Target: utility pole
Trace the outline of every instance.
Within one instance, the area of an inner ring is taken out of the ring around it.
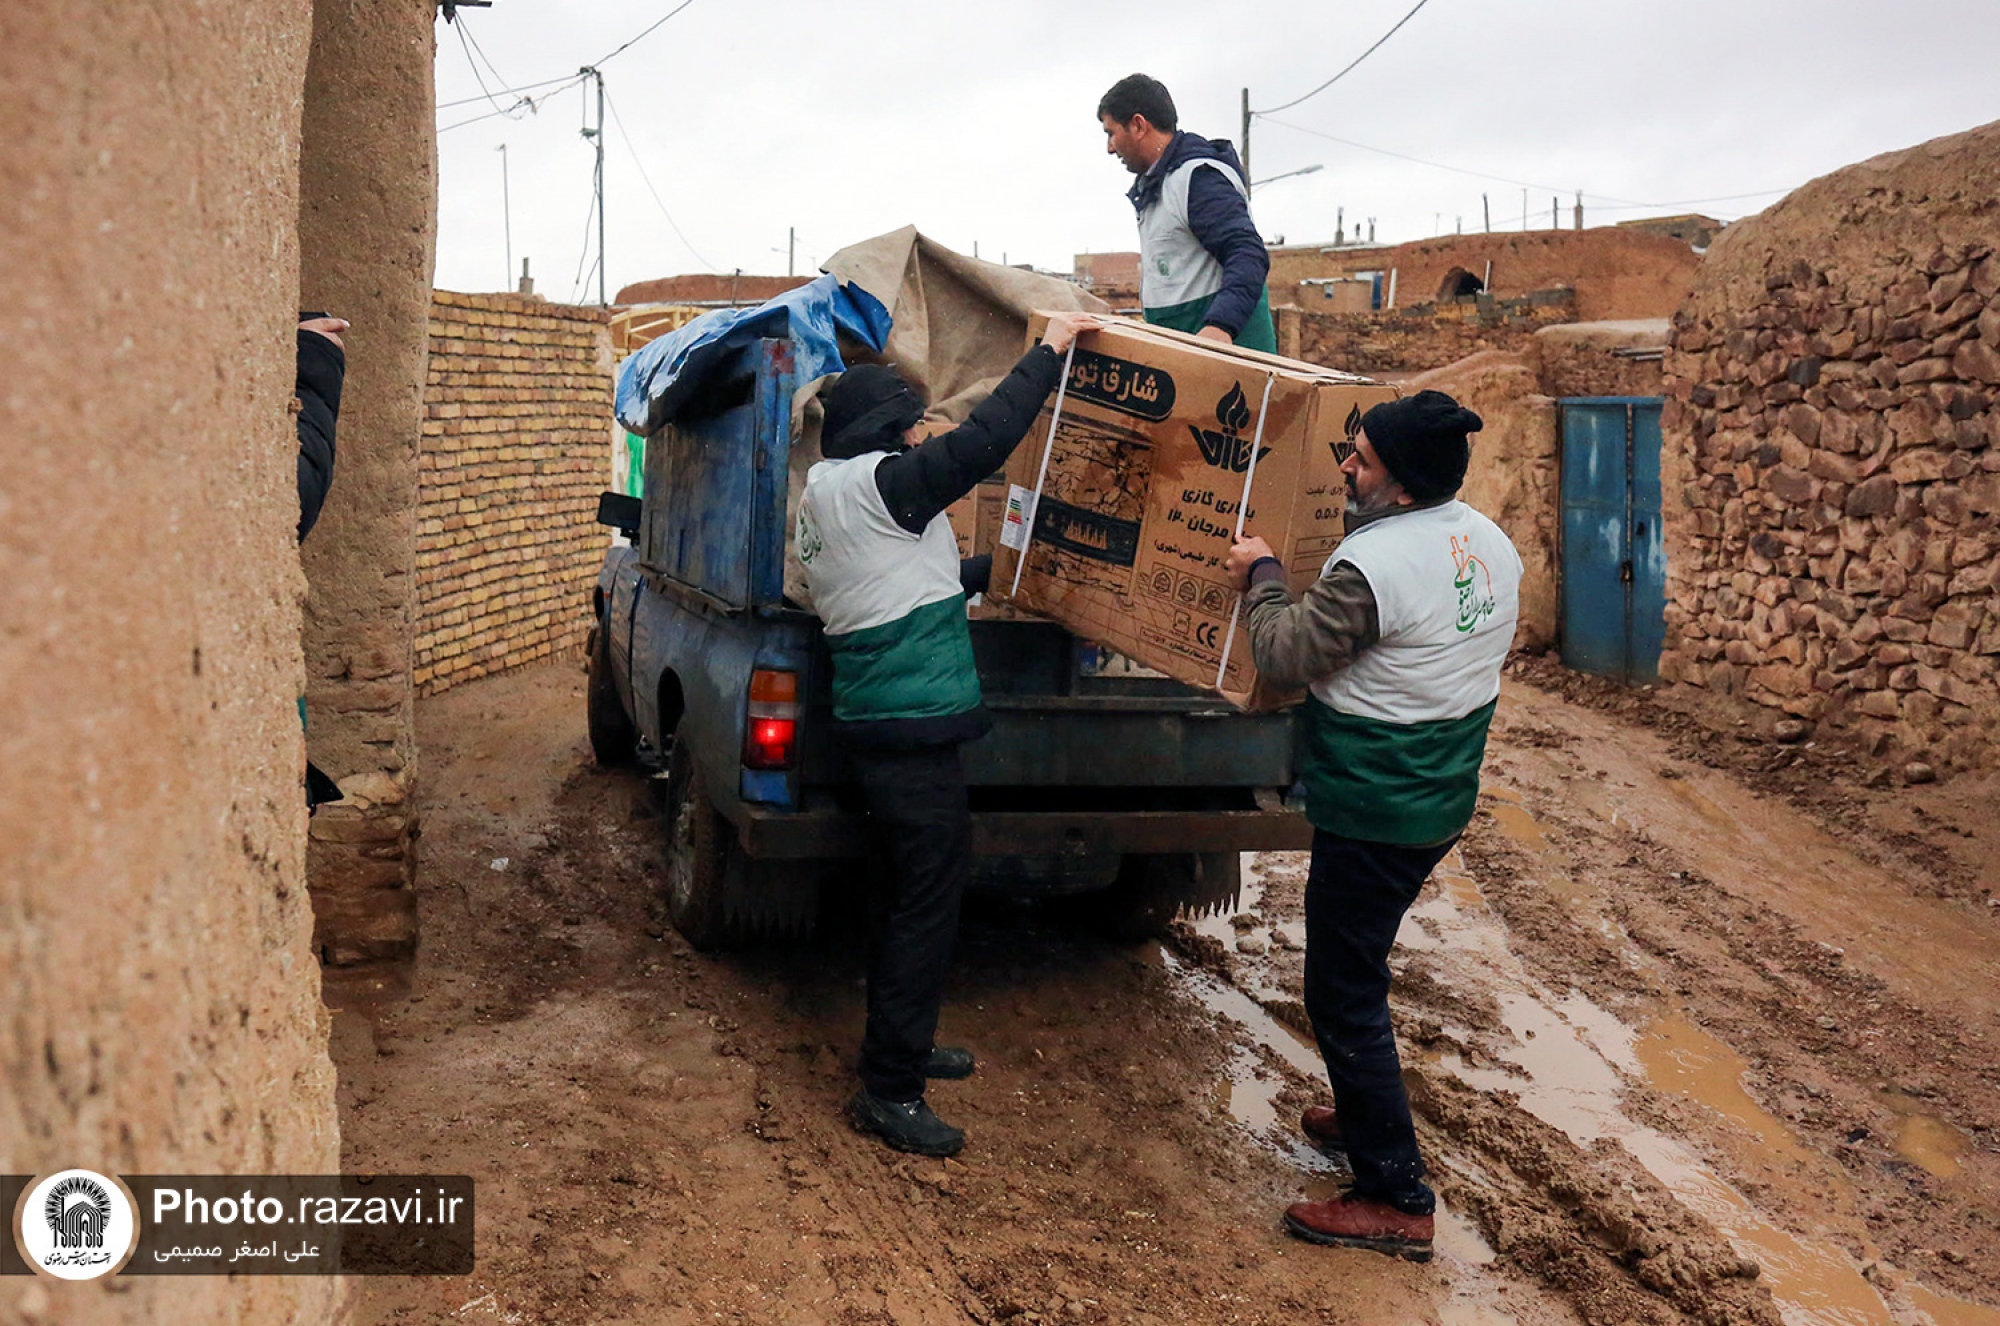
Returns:
[[[1252,116],[1248,88],[1241,89],[1241,144],[1240,159],[1244,174],[1243,182],[1247,196],[1251,185],[1251,124]]]
[[[605,232],[605,169],[604,126],[605,100],[604,81],[600,70],[587,65],[578,71],[581,76],[595,79],[597,92],[595,126],[582,128],[581,135],[594,142],[595,150],[594,184],[598,225],[599,252],[598,256],[599,298],[600,306],[608,306],[606,287]]]
[[[1584,228],[1584,211],[1580,191],[1577,191],[1574,212],[1574,228],[1580,232]]]
[[[1490,201],[1488,194],[1482,192],[1482,207],[1484,218],[1484,225],[1486,233],[1491,233],[1491,224]]]
[[[1559,208],[1559,199],[1552,195],[1551,204],[1551,226],[1552,230],[1556,230],[1560,228]]]
[[[512,281],[513,269],[511,246],[511,213],[508,171],[507,144],[503,143],[497,147],[501,159],[503,183],[503,230],[506,259],[505,271],[507,280]]]
[[[787,274],[788,278],[795,276],[795,246],[796,242],[795,227],[788,227],[788,265]]]
[[[1525,233],[1528,229],[1529,224],[1528,211],[1528,189],[1524,186],[1523,193],[1522,230]]]

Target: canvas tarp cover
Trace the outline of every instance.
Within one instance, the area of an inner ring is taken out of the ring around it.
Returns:
[[[960,422],[1022,355],[1028,318],[1035,310],[1109,312],[1107,304],[1067,280],[967,257],[924,236],[911,226],[841,249],[825,262],[822,270],[875,296],[887,309],[892,323],[880,360],[891,365],[930,402],[930,414]]]

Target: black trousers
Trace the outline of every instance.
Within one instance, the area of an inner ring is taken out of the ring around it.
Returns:
[[[1337,1116],[1359,1195],[1390,1204],[1413,1215],[1433,1212],[1436,1198],[1426,1183],[1392,1029],[1388,1000],[1391,977],[1388,958],[1402,919],[1430,873],[1454,843],[1415,848],[1354,840],[1316,830],[1305,897],[1307,940],[1304,983],[1305,1003],[1333,1090]]]
[[[933,1047],[942,998],[958,927],[961,901],[971,865],[971,821],[958,744],[954,743],[905,751],[855,750],[852,759],[880,855],[888,864],[887,876],[871,881],[872,945],[867,984],[867,1018],[860,1058],[860,1077],[871,1094],[896,1102],[914,1101],[924,1094],[923,1066]]]

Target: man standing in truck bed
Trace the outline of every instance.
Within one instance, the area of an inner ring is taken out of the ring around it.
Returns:
[[[1139,216],[1142,313],[1148,322],[1274,354],[1278,347],[1265,283],[1271,260],[1249,212],[1249,185],[1234,147],[1226,140],[1211,140],[1177,130],[1177,113],[1166,86],[1144,74],[1131,74],[1112,86],[1098,103],[1098,115],[1107,137],[1106,149],[1138,177],[1128,195]]]
[[[864,364],[844,373],[825,398],[820,462],[810,469],[799,510],[796,547],[832,659],[835,731],[852,758],[873,831],[891,867],[891,879],[879,882],[867,986],[867,1017],[859,1068],[863,1086],[849,1106],[854,1124],[900,1150],[940,1157],[957,1153],[964,1134],[935,1116],[924,1100],[926,1078],[964,1078],[974,1069],[968,1050],[935,1047],[934,1038],[971,857],[971,820],[958,747],[989,729],[971,646],[958,548],[944,510],[1001,467],[1028,431],[1061,374],[1063,356],[1078,333],[1102,324],[1088,314],[1052,314],[1042,344],[1031,350],[960,427],[912,447],[913,431],[925,412],[921,400],[888,368]]]
[[[1434,1195],[1426,1183],[1391,1026],[1388,957],[1403,915],[1473,815],[1486,740],[1516,622],[1523,563],[1503,531],[1456,499],[1481,419],[1443,393],[1429,390],[1370,409],[1343,467],[1349,491],[1345,537],[1300,602],[1290,600],[1284,568],[1261,538],[1235,545],[1227,565],[1240,590],[1258,671],[1277,686],[1311,688],[1305,708],[1303,774],[1314,837],[1306,894],[1305,1005],[1333,1087],[1335,1105],[1306,1110],[1301,1126],[1317,1140],[1346,1149],[1354,1187],[1335,1200],[1296,1203],[1284,1215],[1287,1232],[1312,1242],[1363,1247],[1423,1262],[1432,1256]]]

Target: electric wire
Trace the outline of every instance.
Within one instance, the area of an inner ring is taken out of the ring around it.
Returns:
[[[1307,93],[1286,103],[1260,111],[1252,111],[1251,115],[1262,116],[1295,106],[1317,95],[1339,81],[1378,49],[1430,1],[1418,0],[1417,4],[1380,38],[1336,74]]]
[[[1270,123],[1342,145],[1444,171],[1559,195],[1572,195],[1580,191],[1472,170],[1358,142],[1282,120],[1271,119]],[[1628,199],[1584,190],[1581,194],[1594,210],[1605,211],[1663,208],[1715,202],[1732,201],[1789,192],[1790,187],[1727,195],[1654,202]]]
[[[523,85],[500,88],[490,95],[494,96],[531,91],[545,87],[577,81],[578,75],[566,76]],[[435,110],[444,110],[488,100],[490,96],[476,96],[437,103]]]
[[[606,104],[612,119],[649,193],[676,235],[692,256],[711,272],[717,272],[716,266],[696,249],[682,231],[651,180],[613,100],[606,94]]]
[[[692,4],[695,0],[683,0],[680,4],[642,31],[603,57],[594,62],[594,66],[600,66],[640,41]]]
[[[596,217],[598,198],[597,191],[593,188],[586,213],[583,242],[580,251],[577,275],[574,279],[569,302],[574,304],[583,286],[585,275],[585,265],[590,253],[591,243],[591,225]],[[600,251],[599,260],[603,257]]]
[[[488,102],[499,112],[504,113],[508,108],[502,106],[487,88],[468,40],[466,26],[462,23],[451,24],[459,39],[473,77]],[[496,81],[505,81],[499,80],[496,72]]]

